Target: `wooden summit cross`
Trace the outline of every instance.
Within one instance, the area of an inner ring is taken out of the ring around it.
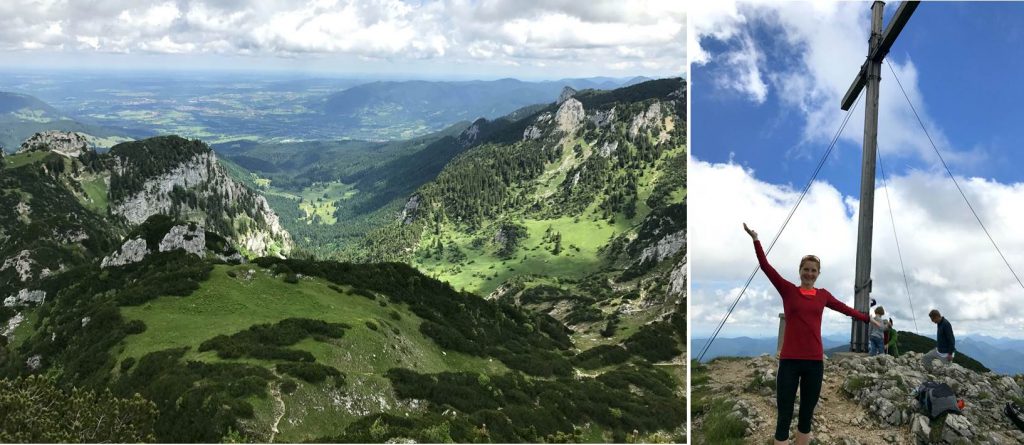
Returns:
[[[854,308],[859,311],[868,312],[870,308],[871,277],[871,253],[873,225],[874,190],[880,75],[882,61],[920,2],[916,1],[905,1],[901,3],[883,34],[882,28],[884,1],[875,1],[872,6],[872,21],[867,60],[862,65],[858,74],[842,100],[841,110],[849,110],[863,88],[867,86],[862,162],[862,169],[855,279],[855,299]],[[851,331],[850,352],[867,352],[867,324],[853,320]]]

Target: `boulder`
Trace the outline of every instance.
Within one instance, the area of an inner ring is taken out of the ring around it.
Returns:
[[[135,238],[125,242],[118,251],[104,258],[101,263],[101,268],[114,267],[140,262],[144,257],[150,253],[145,240],[141,238]]]

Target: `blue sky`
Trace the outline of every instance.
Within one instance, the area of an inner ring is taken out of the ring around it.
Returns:
[[[231,0],[106,0],[95,2],[60,0],[6,0],[0,3],[0,69],[25,68],[156,69],[278,71],[351,75],[419,75],[424,78],[449,77],[547,79],[600,76],[623,77],[677,77],[686,71],[684,3],[672,0],[604,0],[589,2],[526,0],[265,0],[255,2]]]
[[[691,9],[691,82],[690,244],[692,284],[690,317],[695,337],[712,331],[756,263],[741,222],[748,221],[768,242],[785,218],[844,116],[838,104],[866,55],[871,3],[831,3],[737,4],[725,2]],[[887,56],[955,176],[1017,273],[1024,276],[1024,234],[1017,226],[1024,216],[1024,151],[1019,149],[1021,128],[1018,110],[1024,98],[1024,59],[1019,57],[1024,37],[1024,3],[943,3],[923,2]],[[883,64],[879,145],[889,182],[888,199],[879,178],[876,189],[873,273],[875,295],[903,327],[933,335],[934,328],[925,315],[933,306],[945,312],[959,332],[1024,338],[1024,292],[988,241],[939,163],[887,66]],[[784,276],[796,281],[796,263],[804,253],[817,253],[824,262],[819,283],[851,305],[864,112],[859,105],[831,157],[769,259]],[[721,335],[728,337],[774,332],[781,305],[774,291],[760,273]],[[891,202],[912,298],[908,299],[896,253],[893,225],[888,216]],[[825,334],[848,331],[849,322],[837,313],[825,317]],[[898,4],[887,4],[886,24]]]
[[[919,73],[917,87],[927,100],[924,104],[933,123],[939,125],[951,144],[941,150],[978,151],[987,161],[957,165],[958,173],[981,175],[999,180],[1014,180],[1021,177],[1018,160],[1024,153],[1017,149],[1020,120],[1012,111],[1024,103],[1024,85],[1014,86],[1024,74],[1024,58],[1013,56],[1024,43],[1024,30],[1019,21],[1024,15],[1024,3],[988,3],[968,5],[957,3],[929,3],[919,8],[891,51],[888,60],[898,66],[912,63]],[[763,179],[773,182],[803,182],[827,145],[828,140],[820,137],[809,140],[801,138],[806,122],[793,118],[795,111],[781,100],[779,90],[770,91],[762,104],[751,103],[748,96],[721,87],[703,88],[699,85],[693,91],[694,122],[693,139],[701,158],[713,162],[726,161],[731,153],[743,163],[756,167],[765,166]],[[773,40],[773,36],[786,32],[780,27],[758,22],[749,27],[765,58],[764,64],[773,67],[769,72],[784,72],[798,69],[800,48]],[[859,157],[860,144],[850,138],[859,138],[860,133],[848,129],[844,140],[824,176],[843,191],[852,193],[859,185],[859,178],[845,173],[851,157]],[[882,147],[883,156],[890,155],[894,172],[929,166],[928,159],[899,157]],[[696,82],[727,74],[728,67],[714,61],[692,68]],[[834,59],[834,64],[845,66],[851,82],[863,58],[863,53],[845,60]],[[710,39],[706,46],[710,51],[725,52],[735,48],[736,43]],[[896,85],[888,68],[883,66],[883,83]],[[865,5],[860,9],[866,33],[869,8]],[[747,122],[745,131],[734,131],[736,121]],[[863,121],[863,107],[852,119],[858,124]],[[906,109],[905,99],[897,95],[897,104]],[[895,9],[894,3],[887,8],[886,21]],[[837,101],[833,101],[835,116],[841,116]],[[822,130],[836,131],[834,126]]]

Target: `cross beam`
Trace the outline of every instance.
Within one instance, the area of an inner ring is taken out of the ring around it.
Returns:
[[[891,21],[882,35],[881,41],[879,45],[869,51],[868,59],[861,67],[859,73],[849,88],[842,101],[841,109],[845,111],[848,110],[859,95],[866,83],[866,74],[869,62],[873,62],[880,63],[884,57],[888,54],[889,50],[915,10],[920,2],[918,1],[904,1],[900,5]]]

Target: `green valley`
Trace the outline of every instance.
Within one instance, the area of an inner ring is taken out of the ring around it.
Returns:
[[[68,440],[62,436],[166,442],[682,442],[686,438],[685,295],[686,165],[685,82],[677,78],[643,82],[617,90],[565,90],[558,102],[528,106],[502,117],[455,123],[435,133],[398,141],[227,142],[210,147],[200,140],[163,136],[117,144],[101,155],[76,133],[51,132],[34,136],[20,152],[0,159],[0,204],[16,211],[0,216],[0,328],[0,385],[17,384],[65,394],[84,415],[97,416],[96,404],[136,407],[138,414],[111,431],[66,432],[0,421],[1,427],[25,432],[18,440]],[[66,415],[30,405],[39,425]],[[82,403],[75,394],[93,394]]]

